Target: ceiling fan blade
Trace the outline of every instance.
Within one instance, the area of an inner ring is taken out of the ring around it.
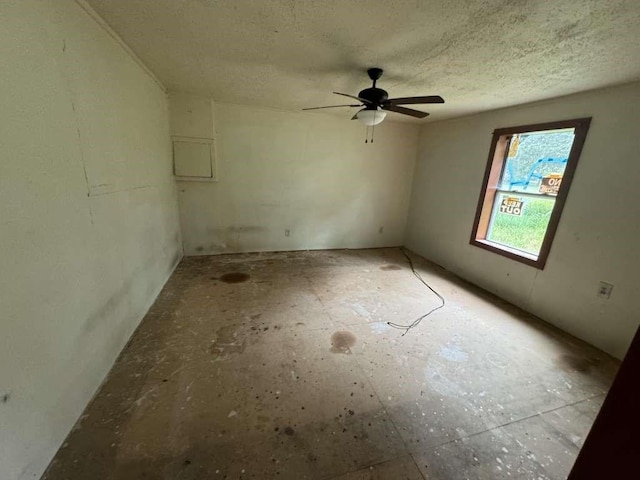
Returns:
[[[430,114],[425,112],[394,105],[383,105],[382,108],[384,110],[391,111],[411,116],[417,118],[424,118]]]
[[[332,92],[335,94],[348,97],[354,99],[355,99],[367,104],[371,104],[372,102],[369,100],[355,96],[338,92]]]
[[[442,97],[435,95],[437,96],[404,97],[402,98],[397,98],[389,99],[384,102],[385,104],[394,105],[419,104],[439,104],[446,103]]]
[[[309,110],[324,109],[329,108],[348,107],[361,107],[364,105],[360,104],[355,104],[357,105],[340,105],[326,106],[318,107],[304,108],[301,110]]]

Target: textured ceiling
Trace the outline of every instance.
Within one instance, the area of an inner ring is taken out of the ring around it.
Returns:
[[[510,105],[518,104],[640,79],[640,0],[207,0],[87,0],[168,88],[213,96],[214,100],[295,110],[305,107],[350,103],[330,93],[334,90],[354,94],[370,85],[365,69],[374,65],[386,70],[378,86],[387,90],[392,97],[439,94],[445,98],[446,105],[417,106],[433,115],[427,120],[437,120]],[[336,114],[349,118],[353,112],[347,108],[308,114]],[[393,120],[405,118],[392,112]]]

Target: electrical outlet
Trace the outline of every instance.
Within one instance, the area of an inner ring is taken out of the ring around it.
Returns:
[[[599,283],[598,296],[602,298],[609,299],[610,297],[614,286],[611,284],[602,281]]]
[[[289,229],[285,229],[285,237],[289,237],[290,235],[290,231]]]

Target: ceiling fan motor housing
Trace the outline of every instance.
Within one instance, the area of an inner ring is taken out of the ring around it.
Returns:
[[[363,98],[372,102],[372,105],[368,105],[367,107],[379,106],[382,102],[388,99],[388,94],[385,90],[373,87],[362,90],[359,92],[358,97]]]

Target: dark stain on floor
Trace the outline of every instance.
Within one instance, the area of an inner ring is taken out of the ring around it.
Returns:
[[[236,283],[241,283],[247,281],[250,277],[248,274],[239,272],[233,272],[227,273],[222,275],[219,279],[223,282],[231,284]]]
[[[402,270],[402,267],[398,265],[392,264],[388,264],[380,267],[379,268],[384,271],[391,271]]]
[[[295,433],[294,429],[289,426],[287,426],[284,430],[284,432],[285,434],[290,436],[294,434]]]
[[[342,354],[351,354],[351,347],[355,346],[356,340],[355,335],[350,332],[346,331],[339,331],[332,334],[331,341],[332,347],[330,351],[333,353]]]
[[[598,364],[598,361],[594,359],[586,357],[578,357],[566,354],[559,356],[556,360],[556,364],[562,368],[572,370],[583,373],[587,373],[594,367]]]

